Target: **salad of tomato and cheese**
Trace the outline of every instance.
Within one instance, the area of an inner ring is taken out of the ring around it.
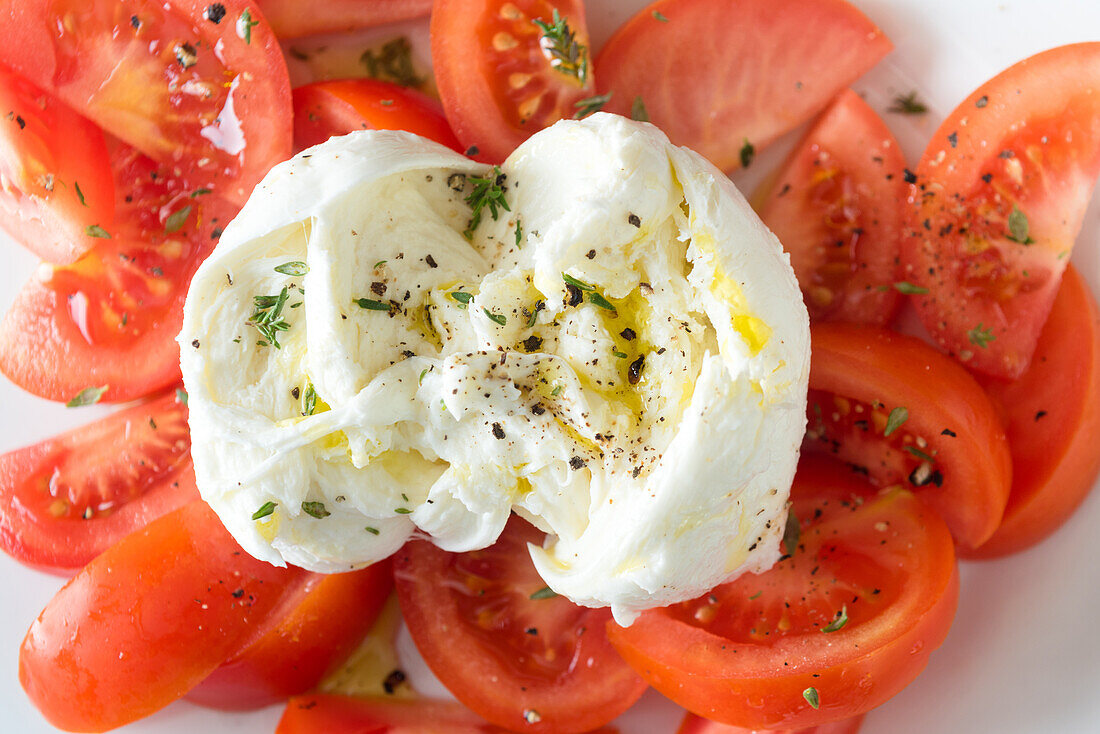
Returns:
[[[944,641],[975,577],[959,560],[999,558],[1037,545],[1066,523],[1100,476],[1100,319],[1090,250],[1071,258],[1100,167],[1100,42],[1042,49],[982,83],[933,131],[921,89],[877,89],[891,36],[848,0],[655,0],[602,39],[602,3],[577,0],[336,0],[308,10],[289,0],[32,2],[0,6],[0,226],[43,261],[0,321],[0,371],[19,389],[100,419],[0,457],[0,548],[20,563],[70,579],[31,624],[18,650],[18,684],[52,728],[104,732],[148,717],[182,697],[210,710],[280,712],[239,720],[277,734],[344,731],[637,732],[809,731],[855,734],[868,713],[908,687]],[[849,87],[879,63],[867,95]],[[918,161],[894,133],[927,147]]]

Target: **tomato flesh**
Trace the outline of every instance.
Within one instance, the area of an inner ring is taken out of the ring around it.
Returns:
[[[857,734],[861,727],[864,718],[862,715],[840,721],[807,728],[779,730],[772,730],[765,732],[710,721],[688,712],[684,718],[676,734]]]
[[[431,25],[432,55],[437,84],[445,111],[458,139],[476,160],[499,163],[526,138],[560,119],[574,117],[576,102],[595,93],[583,2],[579,0],[474,0],[439,0],[433,5]],[[555,59],[536,20],[551,24],[555,10],[567,21],[576,49],[569,64]]]
[[[435,674],[461,702],[496,725],[536,732],[584,732],[604,725],[635,702],[647,686],[618,658],[603,632],[611,611],[578,607],[566,599],[551,594],[533,567],[526,544],[541,544],[545,535],[515,516],[495,544],[487,549],[458,554],[447,553],[424,541],[410,541],[394,558],[396,586],[404,617],[416,645]]]
[[[277,703],[310,690],[349,656],[377,619],[393,586],[391,564],[384,560],[362,570],[339,574],[312,574],[290,605],[291,609],[265,634],[212,673],[188,694],[187,698],[194,703],[224,710],[245,710],[259,708]]]
[[[252,5],[244,0],[222,0],[219,12],[209,12],[213,5],[203,0],[127,0],[123,2],[60,0],[33,0],[0,19],[0,35],[14,41],[0,49],[0,60],[161,164],[185,167],[207,178],[218,194],[240,206],[269,167],[290,154],[290,91],[286,68],[274,35]]]
[[[296,88],[293,92],[294,108],[294,147],[298,152],[326,141],[330,137],[364,129],[379,129],[402,130],[428,138],[456,150],[460,150],[460,145],[450,128],[438,102],[423,94],[391,83],[368,79],[355,79],[318,82]]]
[[[276,35],[282,39],[295,38],[308,35],[345,32],[415,18],[427,16],[431,10],[433,0],[327,0],[323,3],[306,4],[299,0],[257,0],[257,4]]]
[[[810,329],[813,346],[808,403],[808,427],[803,449],[830,453],[855,466],[880,487],[900,485],[913,490],[941,514],[961,547],[976,548],[988,539],[1000,524],[1011,485],[1011,460],[1002,425],[995,408],[974,379],[955,362],[918,339],[878,329],[842,324],[817,324]]]
[[[788,251],[812,321],[843,321],[884,326],[890,322],[900,303],[900,293],[894,288],[904,219],[904,203],[908,188],[904,180],[905,161],[895,138],[878,115],[853,91],[845,90],[808,132],[785,163],[759,208],[760,216]]]
[[[333,734],[337,732],[360,732],[364,734],[430,734],[435,731],[450,734],[503,734],[509,730],[490,724],[457,703],[422,699],[412,701],[360,698],[319,694],[291,698],[276,729],[276,734]]]
[[[186,408],[173,393],[114,414],[102,420],[29,447],[0,455],[0,548],[24,564],[59,573],[74,573],[125,535],[198,496],[189,455],[190,443]]]
[[[71,263],[95,244],[96,239],[88,234],[89,227],[113,228],[115,209],[113,183],[107,146],[101,131],[62,102],[13,73],[0,68],[0,183],[0,224],[19,242],[47,261],[58,263]]]
[[[801,539],[771,570],[757,575],[746,574],[695,600],[644,613],[629,629],[612,625],[609,631],[612,642],[628,662],[659,691],[692,712],[712,720],[752,729],[802,729],[856,716],[882,703],[910,682],[924,667],[931,652],[944,640],[954,614],[959,586],[951,535],[937,515],[909,493],[897,489],[874,497],[872,488],[843,465],[823,457],[808,457],[797,472],[791,495]]]
[[[935,133],[920,162],[911,196],[911,232],[902,252],[906,278],[927,292],[913,297],[919,317],[936,342],[973,370],[1004,378],[1017,378],[1026,369],[1056,293],[1100,169],[1100,101],[1094,91],[1100,84],[1100,42],[1059,47],[1024,60],[991,79],[963,101]]]
[[[233,541],[211,509],[200,500],[177,509],[123,539],[87,565],[51,601],[30,628],[20,648],[19,678],[29,698],[52,724],[68,731],[104,731],[141,718],[177,699],[257,637],[307,577],[301,570],[277,568],[249,556]]]
[[[1022,550],[1044,539],[1064,523],[1091,490],[1100,472],[1100,353],[1100,310],[1079,273],[1071,265],[1066,271],[1048,319],[1040,335],[1031,365],[1018,379],[1011,381],[986,377],[980,382],[1006,418],[1006,430],[1013,463],[1013,486],[1000,527],[986,543],[967,556],[991,558]]]
[[[892,44],[866,16],[844,0],[796,0],[779,3],[768,0],[742,0],[732,7],[727,0],[657,0],[617,30],[598,55],[596,66],[599,93],[614,95],[606,109],[623,114],[636,113],[640,104],[652,122],[666,132],[673,143],[694,149],[724,171],[739,167],[746,142],[758,150],[826,107],[830,100],[890,51]]]

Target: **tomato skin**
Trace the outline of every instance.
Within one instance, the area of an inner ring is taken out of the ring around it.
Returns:
[[[1100,472],[1100,343],[1100,309],[1081,276],[1071,264],[1066,271],[1028,369],[1014,382],[990,377],[978,379],[1005,417],[1007,435],[1013,461],[1013,485],[1002,523],[990,539],[979,548],[964,555],[975,558],[993,558],[1022,550],[1043,540],[1063,524],[1089,493]]]
[[[775,179],[758,210],[762,220],[777,235],[790,257],[812,320],[853,322],[884,326],[892,320],[902,300],[894,285],[905,216],[904,203],[909,189],[904,180],[905,161],[897,141],[880,117],[851,89],[842,92],[800,141]]]
[[[576,102],[595,94],[590,58],[585,82],[553,69],[539,42],[542,32],[533,22],[534,18],[550,23],[555,9],[567,20],[578,41],[591,54],[582,0],[518,0],[508,3],[498,0],[435,0],[431,18],[431,52],[436,80],[443,106],[457,138],[477,161],[500,164],[521,142],[559,119],[573,117]],[[525,78],[526,82],[514,87],[511,80]]]
[[[250,0],[221,0],[225,12],[216,23],[205,11],[212,5],[206,0],[140,0],[80,2],[76,0],[27,0],[19,2],[19,10],[0,13],[0,37],[11,40],[0,49],[0,61],[53,94],[105,129],[161,163],[203,172],[218,195],[241,206],[255,185],[273,164],[289,157],[291,144],[289,78],[278,40]]]
[[[842,324],[819,324],[811,327],[810,414],[805,450],[827,452],[864,469],[881,486],[899,484],[915,490],[918,497],[940,512],[960,547],[976,548],[986,541],[999,526],[1011,486],[1011,458],[1001,422],[994,407],[975,380],[955,362],[918,339],[879,329]],[[933,457],[931,480],[914,487],[914,470],[924,464],[908,447]],[[907,420],[886,439],[883,435],[888,413],[900,408],[908,410]],[[862,429],[848,425],[855,415],[846,406],[857,402],[863,406],[883,405],[868,412]]]
[[[200,500],[177,509],[128,536],[95,559],[58,592],[30,628],[20,648],[19,679],[29,698],[53,725],[69,731],[103,731],[137,720],[176,700],[264,631],[263,626],[307,578],[299,569],[280,569],[248,556],[229,536],[212,510]]]
[[[462,148],[450,128],[439,103],[426,95],[391,83],[368,79],[350,79],[318,82],[294,89],[294,149],[298,152],[323,142],[332,136],[345,134],[362,129],[404,130],[428,138],[459,152]]]
[[[861,727],[863,720],[863,715],[835,722],[813,727],[795,730],[791,729],[779,731],[774,729],[766,732],[738,727],[707,720],[688,712],[684,718],[676,734],[857,734]]]
[[[802,529],[797,551],[763,574],[745,575],[694,601],[646,612],[629,628],[609,625],[609,636],[618,651],[654,688],[690,711],[711,720],[756,730],[799,729],[823,725],[862,714],[894,695],[924,669],[930,652],[943,642],[953,618],[958,598],[958,576],[950,533],[938,515],[903,489],[872,496],[869,486],[841,464],[827,458],[810,456],[801,463],[790,495]],[[843,602],[849,621],[833,633],[822,632]],[[814,710],[803,696],[810,686],[818,691],[820,707]]]
[[[256,0],[276,35],[281,39],[290,39],[308,35],[345,32],[377,25],[427,16],[432,9],[432,0],[327,0],[323,3],[306,4],[298,0]]]
[[[921,321],[937,343],[973,370],[1011,380],[1025,371],[1051,307],[1100,170],[1100,101],[1094,91],[1100,86],[1100,42],[1061,46],[1025,59],[986,82],[959,105],[934,134],[918,166],[910,197],[910,231],[902,251],[905,278],[929,292],[912,298]],[[1012,240],[1012,216],[1016,216],[1017,236],[1026,228],[1027,245]]]
[[[0,222],[13,238],[47,261],[61,264],[73,262],[97,242],[87,234],[87,227],[95,225],[108,229],[114,226],[115,207],[113,183],[107,146],[101,130],[60,101],[12,72],[0,67],[0,108],[5,116],[0,132],[0,168],[5,183],[0,193]]]
[[[174,392],[149,402],[129,408],[98,421],[42,442],[0,456],[0,548],[20,562],[49,572],[72,575],[119,539],[168,512],[199,497],[189,454],[190,442],[186,409]]]
[[[418,734],[430,732],[445,732],[449,734],[504,734],[510,730],[500,728],[485,721],[457,703],[422,699],[412,700],[374,699],[318,694],[291,698],[276,729],[276,734],[338,734],[342,732],[360,732],[364,734]]]
[[[394,557],[395,582],[402,613],[414,641],[431,670],[464,705],[493,723],[514,730],[562,733],[585,732],[605,724],[634,704],[647,685],[619,659],[603,631],[611,616],[610,609],[588,609],[576,606],[563,597],[530,599],[530,595],[546,587],[530,560],[527,543],[541,543],[545,535],[514,515],[496,543],[485,550],[456,554],[445,552],[425,541],[411,540]]]
[[[768,0],[741,0],[734,6],[727,0],[659,0],[649,5],[617,30],[598,55],[596,66],[599,93],[614,93],[607,110],[629,115],[635,98],[640,97],[651,121],[667,133],[673,143],[694,149],[724,171],[740,167],[741,149],[747,140],[757,151],[825,108],[831,99],[893,49],[890,41],[865,15],[844,0],[794,0],[778,3]],[[744,59],[768,59],[772,67],[764,70]]]
[[[291,604],[292,608],[263,636],[244,649],[239,655],[220,666],[187,695],[188,700],[199,705],[230,711],[255,709],[274,704],[310,690],[351,654],[376,620],[393,586],[391,565],[387,559],[362,570],[341,574],[311,574]]]

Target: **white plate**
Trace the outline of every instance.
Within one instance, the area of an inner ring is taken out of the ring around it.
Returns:
[[[868,716],[863,734],[970,734],[974,732],[1088,734],[1100,731],[1100,630],[1095,620],[1100,606],[1100,564],[1095,564],[1095,529],[1100,526],[1100,493],[1094,493],[1063,529],[1036,549],[1002,561],[963,564],[961,602],[952,632],[920,678],[897,697]],[[1013,62],[1044,49],[1069,42],[1100,39],[1100,4],[1083,0],[854,0],[893,40],[897,49],[856,87],[882,113],[895,95],[917,89],[931,111],[917,119],[886,114],[912,164],[941,119],[972,89]],[[29,571],[0,554],[0,708],[4,713],[0,730],[21,734],[54,733],[23,696],[16,675],[17,648],[27,627],[61,583],[58,579]],[[103,408],[71,410],[35,399],[0,379],[0,452],[31,443],[107,411]],[[280,712],[278,707],[240,716],[217,713],[179,702],[151,718],[123,729],[131,734],[265,734],[273,731]],[[1100,196],[1094,198],[1072,260],[1100,294]],[[598,47],[617,25],[646,3],[642,0],[587,0],[594,47]],[[34,259],[9,242],[0,242],[8,256],[0,274],[0,311],[5,310],[35,266]],[[623,732],[674,732],[679,712],[652,693],[644,701],[642,714],[623,722]],[[752,170],[756,177],[779,161],[793,138],[789,137],[757,158]],[[732,23],[737,21],[736,0],[730,0]]]

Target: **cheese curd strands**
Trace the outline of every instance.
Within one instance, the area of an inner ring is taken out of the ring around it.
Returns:
[[[774,564],[803,429],[809,361],[808,319],[787,257],[726,177],[692,152],[672,146],[655,127],[600,113],[582,121],[563,121],[535,135],[495,170],[408,134],[387,131],[355,133],[318,146],[271,171],[191,283],[180,340],[199,488],[243,547],[258,558],[335,573],[386,558],[418,530],[445,550],[464,551],[491,545],[514,510],[549,534],[546,548],[530,548],[537,569],[553,590],[584,606],[610,606],[619,622],[628,623],[642,610],[694,597],[733,575]]]

